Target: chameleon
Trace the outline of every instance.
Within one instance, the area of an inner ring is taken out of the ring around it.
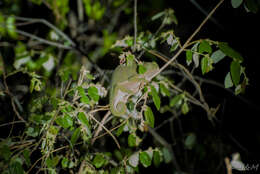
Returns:
[[[110,109],[111,113],[115,116],[121,116],[125,114],[127,110],[127,108],[126,104],[130,96],[134,95],[141,89],[142,85],[146,84],[150,81],[152,76],[159,70],[159,66],[154,62],[144,62],[143,66],[145,67],[146,71],[142,74],[138,74],[137,71],[137,67],[136,63],[133,63],[133,64],[129,66],[119,65],[114,71],[112,75],[111,87],[109,99]]]

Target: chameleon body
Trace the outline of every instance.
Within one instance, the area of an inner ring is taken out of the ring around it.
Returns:
[[[157,72],[159,68],[157,64],[153,62],[145,62],[143,66],[145,67],[146,71],[142,74],[138,74],[137,71],[137,66],[134,62],[134,64],[130,66],[119,65],[115,70],[113,73],[112,78],[109,102],[110,104],[110,110],[113,115],[118,116],[124,115],[126,113],[127,109],[126,103],[127,103],[129,97],[137,93],[141,87],[143,85],[144,85],[151,80],[152,75]]]

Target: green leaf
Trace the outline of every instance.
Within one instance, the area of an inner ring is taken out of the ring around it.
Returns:
[[[118,161],[122,161],[123,160],[123,156],[121,152],[120,151],[116,149],[114,152],[114,155]]]
[[[141,163],[144,167],[149,167],[151,164],[152,160],[147,152],[140,152],[139,157],[139,159]]]
[[[159,167],[160,163],[161,163],[161,158],[160,151],[159,150],[155,150],[153,153],[153,163],[155,167]]]
[[[225,88],[229,88],[233,86],[233,83],[231,77],[230,72],[228,72],[225,78],[224,84],[225,86]]]
[[[63,158],[61,162],[62,166],[62,168],[67,168],[69,163],[69,162],[68,158],[64,157]]]
[[[146,109],[144,113],[146,122],[151,128],[154,128],[154,115],[150,107],[146,106]]]
[[[231,3],[233,8],[237,8],[242,4],[243,0],[231,0]]]
[[[136,140],[137,138],[135,134],[129,134],[128,139],[128,143],[129,147],[133,147],[137,146]]]
[[[233,82],[236,87],[239,83],[240,81],[240,72],[241,66],[240,68],[240,63],[236,61],[232,61],[230,68],[231,76]]]
[[[194,133],[190,133],[192,134],[189,134],[186,138],[184,143],[186,148],[190,150],[193,148],[196,142],[196,135]]]
[[[77,141],[80,136],[80,128],[78,127],[79,128],[75,129],[71,137],[71,144],[74,145]]]
[[[35,128],[31,127],[28,127],[27,132],[26,130],[26,134],[29,136],[36,137],[38,136],[38,132]]]
[[[98,89],[96,87],[92,86],[88,88],[88,94],[96,103],[99,99]]]
[[[153,101],[158,111],[159,111],[161,102],[160,98],[154,86],[151,85],[151,93]]]
[[[199,48],[199,53],[205,53],[203,52],[211,53],[212,51],[212,49],[209,43],[205,40],[204,40],[200,43]]]
[[[9,16],[7,19],[6,24],[7,31],[9,35],[11,38],[16,39],[18,35],[17,34],[16,32],[15,19],[13,16]]]
[[[124,129],[125,125],[124,123],[123,125],[118,128],[116,132],[116,135],[117,137],[121,135]]]
[[[139,163],[139,153],[135,152],[137,153],[133,153],[129,158],[129,164],[134,167],[137,167]]]
[[[62,117],[58,117],[55,121],[56,123],[66,129],[67,128],[71,127],[73,124],[73,120],[68,114],[64,114],[66,115]]]
[[[46,163],[49,168],[53,168],[58,165],[59,162],[61,158],[59,157],[61,156],[54,156],[56,157],[51,158],[53,157],[48,157],[46,161]]]
[[[236,85],[235,91],[235,95],[237,95],[241,93],[243,89],[242,88],[240,84],[237,86]]]
[[[183,114],[187,114],[189,112],[189,108],[187,102],[184,102],[181,108],[181,110]]]
[[[186,53],[186,61],[187,65],[191,65],[190,64],[192,61],[192,56],[193,54],[191,50],[187,50]]]
[[[80,85],[78,88],[79,95],[81,96],[80,100],[81,102],[86,104],[90,104],[90,100],[86,95],[84,90]]]
[[[162,83],[160,83],[160,91],[163,96],[168,96],[169,98],[170,94],[170,93],[167,87]]]
[[[170,107],[174,107],[177,103],[178,106],[181,102],[183,98],[183,94],[179,94],[177,95],[173,98],[170,100],[170,105],[169,103]]]
[[[203,57],[201,61],[201,68],[203,76],[204,74],[210,72],[208,71],[212,70],[213,67],[212,67],[210,58],[207,57]]]
[[[146,71],[147,70],[145,66],[141,64],[139,64],[138,67],[138,73],[140,74],[144,74]]]
[[[69,127],[73,126],[73,120],[71,116],[67,114],[64,116],[65,123],[67,127]]]
[[[234,50],[230,47],[229,46],[227,43],[223,42],[219,42],[218,47],[219,45],[220,50],[226,55],[234,59],[235,60],[242,62],[243,62],[243,58],[238,52]]]
[[[161,11],[163,12],[160,12],[154,15],[151,19],[153,21],[160,18],[165,15],[165,11]]]
[[[133,66],[133,65],[135,62],[135,58],[133,54],[129,54],[127,55],[126,56],[126,62],[127,66]]]
[[[218,51],[213,52],[211,56],[211,60],[212,59],[214,63],[218,63],[220,61],[226,56],[221,50],[216,50]]]
[[[167,148],[163,147],[162,151],[165,163],[167,163],[171,162],[172,158],[171,154]]]
[[[106,160],[102,154],[97,154],[94,159],[93,161],[93,165],[94,164],[96,168],[100,168],[101,167],[105,164]]]
[[[203,57],[202,61],[201,59],[201,66],[202,74],[205,74],[207,72],[208,60],[206,57]]]
[[[78,115],[78,119],[85,125],[87,133],[90,137],[92,136],[91,131],[91,127],[88,120],[86,116],[83,112],[80,112]]]

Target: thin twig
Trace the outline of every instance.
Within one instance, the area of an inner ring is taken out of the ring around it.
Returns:
[[[100,123],[102,124],[99,124],[99,126],[96,131],[92,140],[91,143],[93,145],[96,139],[95,139],[98,135],[102,129],[102,126],[100,125],[104,125],[108,117],[109,117],[111,113],[109,110],[105,115]]]
[[[137,0],[134,0],[134,51],[136,51],[136,46],[137,32]]]
[[[102,127],[114,140],[118,148],[120,149],[120,145],[115,136],[103,125],[101,125],[103,124],[99,122],[95,117],[90,114],[88,114],[84,112],[86,116],[87,115],[91,117],[91,119],[92,119],[97,123],[102,126]]]
[[[128,119],[125,120],[120,124],[109,130],[111,132],[120,127],[127,122]],[[94,140],[95,138],[95,140],[100,138],[108,134],[108,132],[106,132],[98,136],[93,138]]]
[[[84,9],[83,11],[84,7],[82,1],[83,0],[77,0],[78,15],[79,21],[82,22],[84,21]]]
[[[27,21],[34,23],[42,23],[44,24],[55,31],[55,32],[61,36],[66,40],[74,47],[77,45],[63,32],[55,26],[46,20],[44,19],[33,18],[29,18],[17,16],[13,16],[16,20]],[[7,16],[6,14],[5,16]]]
[[[0,127],[8,126],[11,125],[19,123],[24,123],[24,121],[20,121],[22,120],[18,121],[14,121],[6,123],[1,124]]]
[[[37,40],[42,43],[53,46],[64,49],[73,49],[72,47],[68,46],[55,42],[44,39],[29,33],[23,31],[18,29],[16,29],[16,31],[18,34],[25,35],[23,36],[29,37],[33,39]]]

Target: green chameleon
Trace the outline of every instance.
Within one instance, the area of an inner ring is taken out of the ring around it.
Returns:
[[[110,94],[109,102],[110,106],[110,110],[113,115],[118,116],[124,115],[126,113],[127,109],[126,103],[127,103],[129,97],[137,93],[140,89],[142,85],[144,85],[151,80],[151,77],[159,70],[159,66],[156,63],[152,62],[146,62],[142,65],[145,67],[146,71],[142,74],[138,74],[137,71],[137,66],[135,63],[130,66],[119,65],[115,70],[113,73],[112,78]]]

